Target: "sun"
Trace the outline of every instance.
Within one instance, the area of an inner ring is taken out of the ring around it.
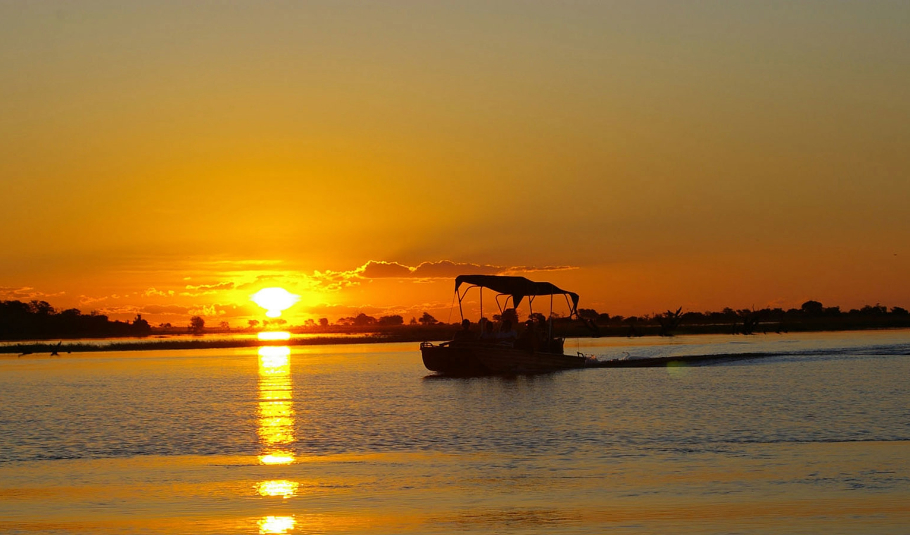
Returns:
[[[266,315],[273,318],[281,316],[282,311],[292,306],[299,301],[300,296],[293,294],[282,288],[275,287],[261,289],[250,297],[258,305],[267,311]]]

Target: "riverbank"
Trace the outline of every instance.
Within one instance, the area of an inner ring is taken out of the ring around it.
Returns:
[[[174,350],[234,348],[269,346],[286,346],[356,344],[421,341],[417,339],[392,338],[382,335],[365,335],[363,336],[327,336],[273,341],[252,339],[236,339],[158,340],[94,342],[75,341],[10,343],[5,345],[0,345],[0,354],[17,354],[21,356],[46,353],[56,355],[67,353],[111,351]]]
[[[34,341],[3,341],[0,345],[0,355],[7,356],[51,355],[56,356],[68,353],[122,351],[209,349],[237,348],[267,346],[300,346],[385,343],[417,343],[425,341],[449,341],[456,329],[450,325],[413,328],[403,328],[381,332],[366,333],[354,331],[319,334],[309,333],[293,333],[289,340],[260,340],[249,333],[225,334],[224,339],[213,333],[214,338],[178,336],[173,338],[85,339]],[[562,330],[556,333],[568,339],[583,338],[620,338],[659,337],[659,330],[655,328],[641,328],[631,333],[628,328],[602,328],[598,337],[580,327]],[[838,332],[855,331],[898,330],[907,327],[899,326],[830,328],[832,325],[804,324],[793,327],[793,332]],[[698,326],[702,328],[679,328],[678,335],[702,335],[731,334],[726,325],[713,329]],[[745,337],[781,335],[781,330],[766,329]],[[630,366],[630,363],[613,363],[608,366]]]

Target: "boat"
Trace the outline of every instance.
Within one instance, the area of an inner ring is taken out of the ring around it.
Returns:
[[[443,375],[460,376],[533,374],[584,367],[587,359],[582,355],[567,355],[563,353],[564,339],[553,336],[552,310],[554,296],[561,295],[565,297],[570,317],[577,317],[578,294],[566,291],[548,282],[536,282],[520,276],[460,275],[455,279],[455,293],[458,300],[463,329],[452,340],[438,344],[422,341],[420,348],[425,368]],[[479,288],[481,317],[479,330],[471,330],[470,320],[465,320],[462,301],[472,288]],[[495,300],[500,312],[500,321],[498,328],[483,318],[483,289],[495,291]],[[517,327],[516,309],[526,297],[530,309],[528,321],[520,334],[511,327]],[[542,315],[533,313],[533,300],[541,296],[550,296],[550,316],[541,322]]]

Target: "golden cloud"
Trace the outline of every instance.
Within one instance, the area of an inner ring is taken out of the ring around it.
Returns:
[[[577,269],[573,266],[501,266],[449,261],[451,260],[428,261],[422,262],[416,266],[409,266],[399,262],[370,260],[361,266],[347,271],[314,271],[313,275],[307,277],[316,286],[326,290],[339,290],[365,282],[380,279],[411,279],[417,282],[428,279],[450,279],[462,274],[509,275],[523,273]]]

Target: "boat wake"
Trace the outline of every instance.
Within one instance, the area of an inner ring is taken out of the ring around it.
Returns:
[[[858,358],[878,358],[900,356],[910,356],[910,344],[882,345],[850,347],[831,347],[810,349],[767,351],[706,352],[702,353],[656,354],[634,355],[626,351],[613,355],[592,355],[579,352],[578,355],[585,357],[585,368],[651,367],[660,367],[678,365],[691,365],[695,366],[717,364],[738,361],[772,359],[792,360]]]

